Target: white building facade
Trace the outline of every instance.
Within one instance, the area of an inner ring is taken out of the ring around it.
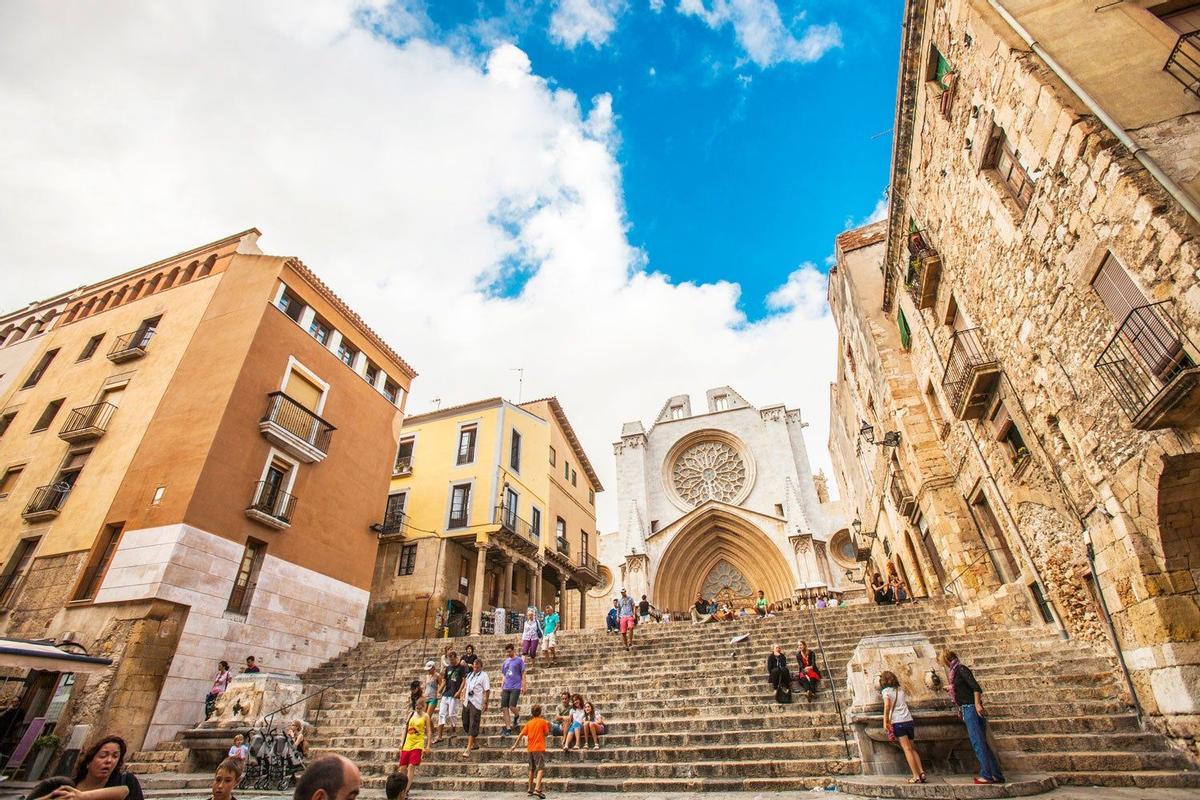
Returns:
[[[639,421],[625,423],[620,440],[615,443],[619,529],[601,538],[601,559],[607,572],[637,599],[645,593],[660,610],[685,611],[699,595],[738,607],[752,604],[760,589],[773,604],[821,595],[861,594],[846,510],[828,498],[823,474],[814,476],[808,458],[800,412],[781,405],[755,408],[729,386],[708,390],[705,410],[694,413],[687,394],[669,398],[648,432]]]

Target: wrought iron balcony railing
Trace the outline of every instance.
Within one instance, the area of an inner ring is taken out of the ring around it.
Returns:
[[[502,529],[506,530],[532,542],[536,542],[537,538],[534,534],[532,524],[517,515],[515,506],[505,505],[495,506],[493,518],[494,523],[501,525]]]
[[[977,327],[954,333],[942,383],[952,410],[957,420],[980,419],[987,410],[999,378],[1000,368],[998,361],[988,352]]]
[[[908,249],[911,256],[918,258],[923,258],[938,255],[925,237],[922,231],[917,230],[909,231],[908,238]]]
[[[1200,98],[1200,30],[1181,34],[1162,69],[1181,83],[1187,91]]]
[[[380,535],[392,535],[405,534],[407,531],[408,519],[407,514],[400,510],[386,510],[383,520],[379,528]]]
[[[896,471],[892,476],[890,491],[894,506],[903,518],[910,517],[916,505],[915,499],[902,472]]]
[[[1096,367],[1113,396],[1138,430],[1150,430],[1174,427],[1194,419],[1200,408],[1200,392],[1196,389],[1200,380],[1200,353],[1168,311],[1170,300],[1134,308],[1126,317],[1096,362]]]
[[[139,328],[138,330],[118,336],[107,357],[114,362],[119,363],[143,357],[146,353],[151,340],[155,334],[155,328]]]
[[[932,252],[923,256],[910,256],[905,278],[905,284],[908,291],[918,309],[932,308],[935,304],[940,277],[941,267],[940,257],[936,253]]]
[[[258,481],[255,485],[250,505],[246,509],[246,515],[250,518],[272,527],[279,529],[290,527],[297,500],[294,496],[280,489],[278,485],[267,481]]]
[[[568,556],[570,555],[570,545],[568,540],[562,537],[558,537],[556,541],[558,552]]]
[[[112,403],[102,402],[72,410],[59,433],[59,438],[72,443],[98,439],[105,434],[109,422],[116,408]]]
[[[579,554],[578,564],[583,570],[595,575],[599,575],[599,563],[597,558],[588,552],[584,551]]]
[[[323,460],[327,455],[334,427],[312,411],[282,392],[278,391],[268,394],[268,405],[259,425],[260,432],[270,441],[305,463],[314,463]]]
[[[71,484],[62,482],[38,487],[34,492],[30,500],[22,513],[23,518],[31,522],[54,518],[59,512],[72,488]]]

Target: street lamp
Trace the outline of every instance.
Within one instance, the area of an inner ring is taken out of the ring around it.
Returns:
[[[859,432],[862,437],[871,445],[879,444],[885,447],[898,447],[901,439],[901,435],[899,431],[889,431],[885,432],[883,439],[879,441],[876,440],[873,426],[863,419]]]

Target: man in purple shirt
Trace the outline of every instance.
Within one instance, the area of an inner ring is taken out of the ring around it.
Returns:
[[[502,667],[501,707],[504,715],[505,725],[501,733],[505,736],[513,735],[518,723],[518,703],[520,695],[525,687],[525,663],[522,656],[515,655],[515,645],[509,644],[505,648],[506,657]]]

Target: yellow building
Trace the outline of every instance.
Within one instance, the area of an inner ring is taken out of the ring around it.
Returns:
[[[426,635],[446,626],[453,634],[494,630],[495,608],[508,610],[510,619],[531,605],[555,604],[563,614],[565,627],[584,626],[585,592],[599,581],[594,495],[603,489],[557,398],[548,398],[517,405],[497,397],[407,418],[403,426],[384,520],[378,527],[381,538],[366,633],[379,638]],[[579,611],[569,623],[567,609]],[[570,589],[580,594],[568,601]]]

